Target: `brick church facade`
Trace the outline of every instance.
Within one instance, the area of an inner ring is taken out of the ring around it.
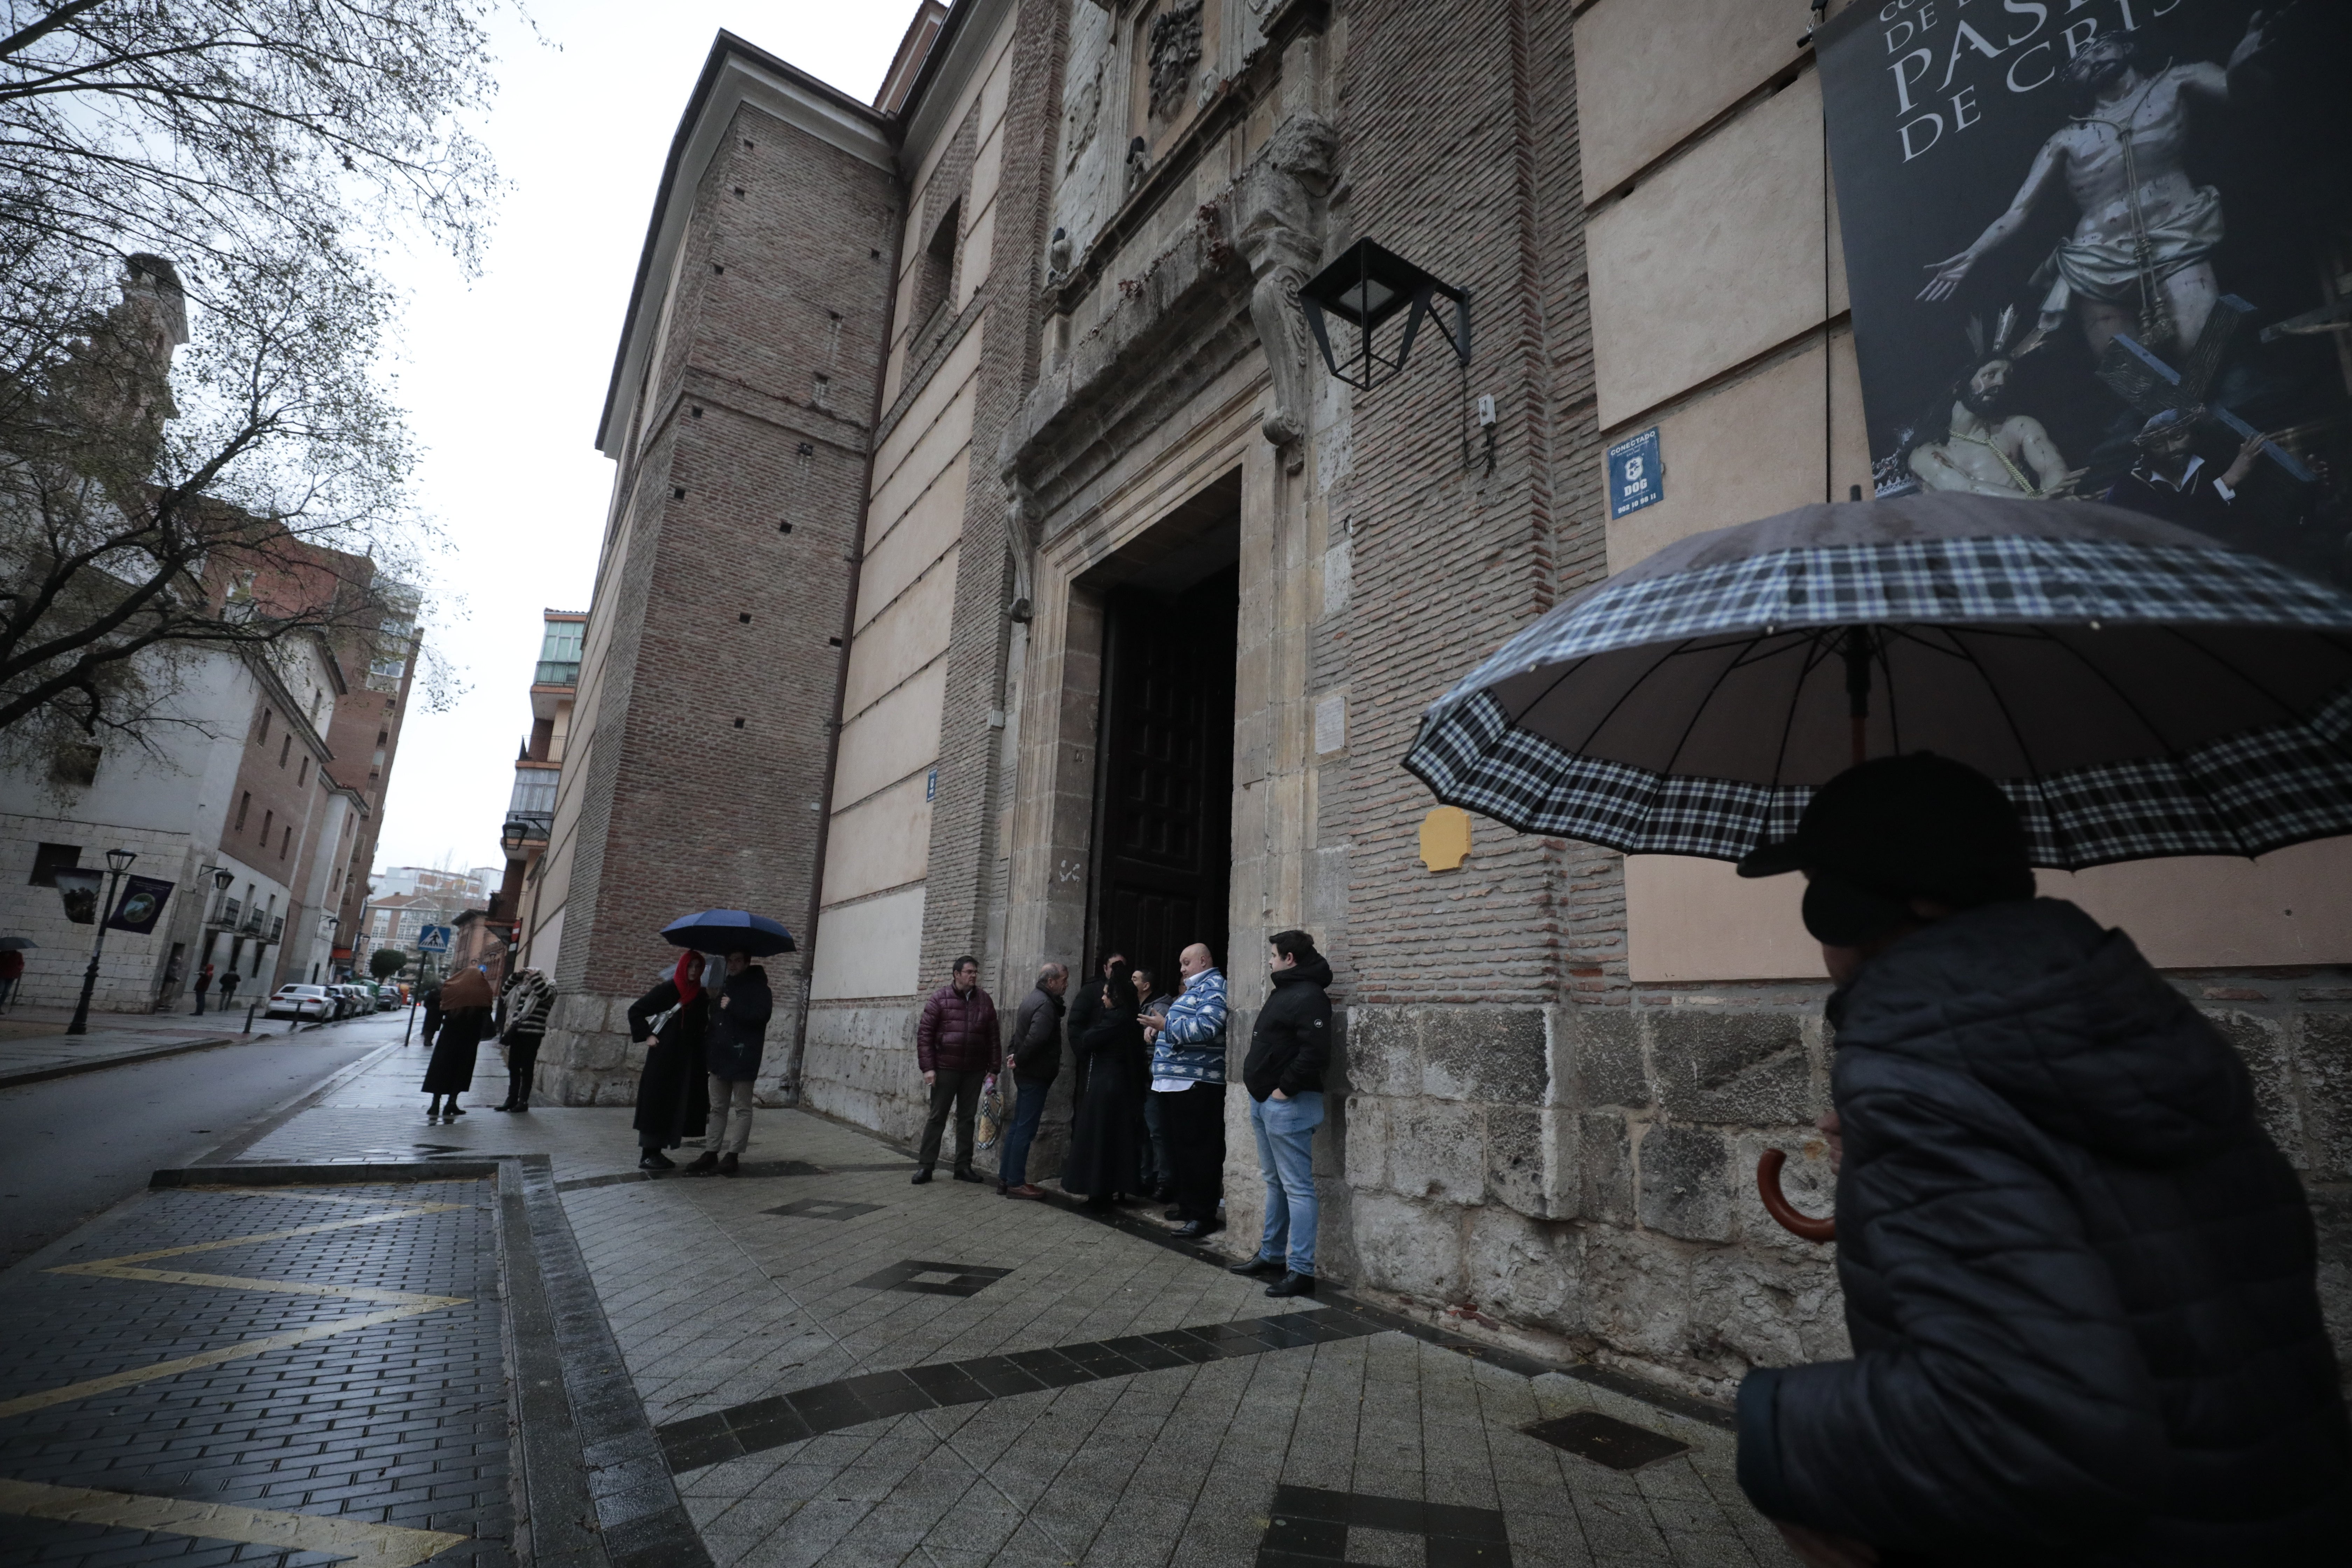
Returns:
[[[1755,1194],[1759,1152],[1790,1150],[1790,1190],[1826,1197],[1824,982],[1785,889],[1475,824],[1467,859],[1438,870],[1419,853],[1429,795],[1397,765],[1428,702],[1558,599],[1680,536],[1833,496],[1869,479],[1803,5],[1713,0],[966,0],[923,5],[877,109],[723,34],[692,94],[658,194],[598,441],[617,468],[554,826],[524,911],[526,957],[562,992],[539,1087],[562,1103],[627,1103],[635,1080],[622,1010],[668,966],[658,926],[689,909],[741,905],[784,920],[803,951],[769,964],[780,997],[763,1089],[901,1139],[920,1122],[913,1017],[965,951],[1008,1012],[1045,959],[1086,968],[1112,945],[1171,972],[1181,943],[1208,939],[1227,963],[1240,1040],[1265,990],[1264,936],[1304,925],[1332,955],[1345,1038],[1318,1158],[1328,1272],[1458,1320],[1719,1394],[1750,1365],[1838,1353],[1844,1341],[1830,1253],[1774,1226]],[[2339,1331],[2348,1326],[2345,1187],[2352,1168],[2352,856],[2323,844],[2242,867],[2122,868],[2049,881],[2134,932],[2241,1043],[2323,1214]],[[1433,331],[1403,376],[1367,395],[1328,375],[1295,297],[1299,283],[1367,237],[1473,296],[1467,373]],[[1607,444],[1654,425],[1674,463],[1671,503],[1612,523],[1601,490]],[[1229,1108],[1228,1241],[1255,1234],[1255,1164],[1239,1095]],[[1050,1172],[1068,1118],[1066,1074],[1038,1156]]]

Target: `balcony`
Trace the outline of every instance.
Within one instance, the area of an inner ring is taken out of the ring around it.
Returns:
[[[217,929],[232,929],[237,924],[242,901],[229,897],[223,900],[209,923]]]
[[[268,942],[274,943],[281,942],[284,926],[284,916],[272,918],[269,927]]]
[[[537,665],[534,684],[551,686],[576,687],[581,666],[579,661],[540,660]]]

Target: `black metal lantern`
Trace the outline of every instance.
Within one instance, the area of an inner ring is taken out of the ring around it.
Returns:
[[[520,818],[508,820],[502,826],[501,844],[510,857],[520,857],[524,845],[536,830],[536,825],[530,821]]]
[[[1471,351],[1470,294],[1445,283],[1367,238],[1359,242],[1298,290],[1311,331],[1333,376],[1367,392],[1402,374],[1423,321],[1433,320],[1466,367]],[[1407,318],[1393,360],[1375,348],[1378,329],[1402,312]],[[1327,321],[1333,317],[1353,330],[1354,341],[1336,353]],[[1433,306],[1439,297],[1451,302],[1454,325],[1449,329]]]

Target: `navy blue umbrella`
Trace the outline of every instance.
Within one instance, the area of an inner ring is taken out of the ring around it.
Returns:
[[[665,927],[662,933],[666,941],[676,946],[704,952],[721,953],[740,951],[757,958],[796,951],[796,943],[786,929],[776,921],[739,910],[711,910],[685,916]]]

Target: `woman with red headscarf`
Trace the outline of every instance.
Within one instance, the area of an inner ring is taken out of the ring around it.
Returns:
[[[691,952],[681,953],[672,975],[640,998],[627,1010],[632,1043],[650,1042],[640,1078],[634,1124],[642,1148],[639,1168],[652,1173],[676,1167],[662,1151],[679,1147],[685,1138],[703,1136],[709,1115],[709,1093],[705,1072],[704,1045],[709,1003],[701,983],[702,957]]]

